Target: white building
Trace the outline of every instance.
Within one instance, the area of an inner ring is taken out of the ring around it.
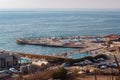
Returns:
[[[18,61],[19,59],[20,61],[20,55],[6,51],[0,51],[0,70],[5,69],[12,67],[14,67],[19,66]]]
[[[49,64],[49,62],[43,59],[39,60],[36,61],[34,59],[32,62],[33,65],[41,66],[45,66]]]

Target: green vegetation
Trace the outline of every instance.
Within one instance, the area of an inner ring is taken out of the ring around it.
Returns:
[[[66,80],[67,76],[67,70],[61,67],[59,68],[53,72],[53,79],[57,79]]]
[[[48,70],[46,70],[42,72],[37,72],[33,74],[31,74],[27,76],[24,76],[22,75],[18,78],[13,80],[43,80],[54,79],[67,80],[71,80],[69,79],[68,79],[67,74],[67,70],[62,67],[57,67],[59,68]]]

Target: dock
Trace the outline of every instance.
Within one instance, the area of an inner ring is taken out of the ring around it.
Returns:
[[[103,42],[104,42],[103,37],[101,36],[71,36],[73,37],[61,38],[54,38],[56,37],[46,38],[32,39],[21,39],[21,38],[16,40],[17,43],[20,44],[37,45],[44,46],[53,47],[57,47],[72,48],[85,48],[92,44],[92,43]]]

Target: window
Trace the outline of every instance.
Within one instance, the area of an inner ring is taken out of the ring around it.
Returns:
[[[5,58],[1,58],[0,61],[1,59],[1,68],[5,68],[6,67],[6,63]]]

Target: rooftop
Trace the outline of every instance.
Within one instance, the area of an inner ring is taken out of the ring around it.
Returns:
[[[112,34],[104,36],[106,38],[120,38],[120,35],[115,34]]]

